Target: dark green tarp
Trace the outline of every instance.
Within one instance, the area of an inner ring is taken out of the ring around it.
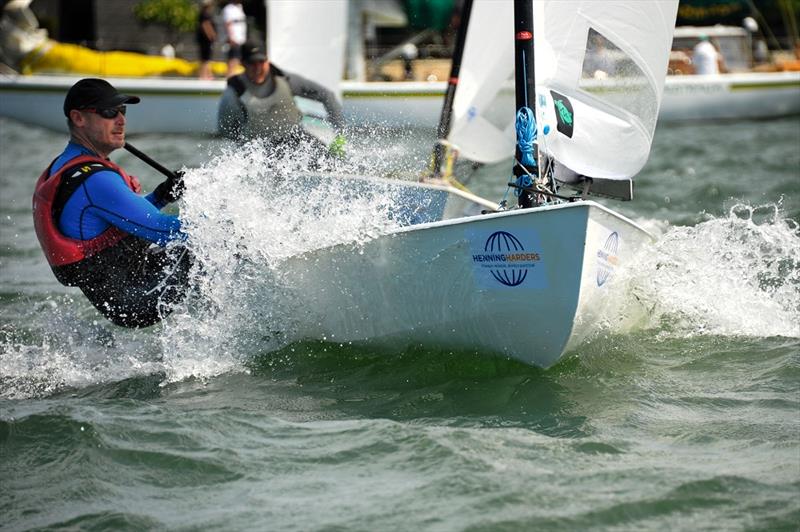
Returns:
[[[413,29],[430,29],[441,31],[448,28],[452,16],[455,0],[405,0],[405,5],[409,26]]]
[[[793,11],[795,26],[799,26],[797,19],[800,15],[800,0],[680,0],[677,21],[677,25],[707,26],[719,24],[726,25],[741,26],[744,18],[748,16],[754,17],[761,26],[765,21],[772,33],[780,37],[788,36],[786,16]],[[754,12],[753,8],[759,12],[760,16]],[[786,7],[790,7],[790,11],[786,11]],[[781,4],[785,4],[783,8]]]
[[[751,14],[751,8],[746,0],[682,0],[679,5],[677,25],[688,25],[701,26],[719,24],[740,26],[743,19]]]

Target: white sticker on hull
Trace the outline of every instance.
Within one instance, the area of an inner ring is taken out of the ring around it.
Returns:
[[[601,243],[597,253],[597,271],[596,278],[597,286],[601,287],[607,283],[612,276],[619,263],[618,255],[621,244],[621,239],[616,231],[607,235]]]
[[[467,230],[466,236],[470,244],[470,258],[476,283],[480,289],[541,289],[547,287],[545,263],[538,234],[534,230],[490,231]]]

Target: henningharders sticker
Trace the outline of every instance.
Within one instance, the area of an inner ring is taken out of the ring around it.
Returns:
[[[492,231],[481,231],[469,230],[466,237],[470,243],[471,259],[476,282],[480,288],[493,289],[533,289],[546,287],[547,282],[544,265],[546,257],[542,257],[540,240],[534,230]]]

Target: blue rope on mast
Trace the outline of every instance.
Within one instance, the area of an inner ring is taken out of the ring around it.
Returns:
[[[526,166],[533,167],[538,166],[534,157],[534,144],[537,139],[537,132],[536,123],[533,111],[528,107],[522,107],[517,111],[516,118],[516,133],[518,146],[521,154],[521,163]]]
[[[536,167],[537,163],[534,156],[535,142],[537,138],[537,131],[535,117],[533,111],[526,106],[521,108],[517,111],[515,123],[517,142],[521,157],[520,163],[525,167]],[[534,185],[531,178],[526,172],[517,178],[517,186],[528,188]],[[514,191],[517,196],[521,195],[523,191],[520,187]]]

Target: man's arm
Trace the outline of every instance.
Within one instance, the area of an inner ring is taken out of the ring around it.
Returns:
[[[323,104],[328,114],[328,118],[337,131],[343,131],[344,123],[341,105],[333,92],[329,90],[320,84],[295,74],[283,72],[286,78],[294,95],[316,100]]]
[[[201,28],[206,38],[210,42],[216,41],[216,31],[212,22],[209,18],[205,18],[201,24]]]
[[[103,171],[92,175],[83,184],[88,201],[86,212],[124,231],[162,246],[171,240],[185,239],[186,235],[181,232],[181,223],[178,217],[161,213],[150,201],[132,191],[117,173]]]
[[[720,51],[715,47],[716,52],[717,56],[717,66],[720,73],[728,73],[728,70],[724,60],[724,57]]]

